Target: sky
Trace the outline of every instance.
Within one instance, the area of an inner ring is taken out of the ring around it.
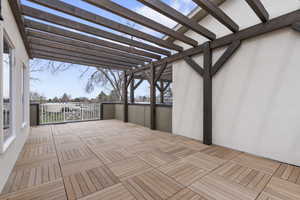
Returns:
[[[38,81],[31,81],[31,91],[37,92],[44,95],[48,98],[59,97],[65,92],[69,94],[73,97],[87,97],[92,98],[97,96],[102,91],[109,93],[109,88],[98,87],[91,93],[85,93],[85,86],[89,76],[79,77],[87,67],[87,66],[76,65],[65,71],[53,74],[48,71],[38,72],[33,73],[31,76],[38,79]],[[119,4],[136,12],[152,19],[171,28],[175,26],[176,22],[160,14],[148,7],[147,7],[135,0],[113,0],[114,2]],[[79,0],[61,0],[67,3],[77,6],[81,8],[123,24],[134,24],[123,18]],[[95,27],[124,36],[129,37],[123,34],[102,26],[98,25],[64,14],[60,12],[43,7],[26,0],[22,0],[23,4],[36,8],[73,20],[86,24],[95,26]],[[188,14],[196,5],[190,0],[161,0],[184,14]],[[149,83],[143,83],[136,91],[136,96],[148,96],[149,92]],[[157,37],[162,37],[165,35],[137,24],[134,25],[135,28],[153,35]],[[47,22],[42,22],[47,24]]]

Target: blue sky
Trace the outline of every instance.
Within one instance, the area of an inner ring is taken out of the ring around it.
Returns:
[[[68,70],[54,74],[49,73],[49,71],[40,72],[32,74],[33,77],[36,77],[40,80],[31,82],[31,91],[38,92],[49,98],[52,98],[56,96],[61,96],[65,92],[69,94],[73,97],[95,97],[101,91],[105,91],[108,93],[109,88],[102,88],[100,87],[96,88],[94,92],[90,93],[86,93],[84,89],[87,82],[88,75],[80,78],[81,73],[86,69],[86,66],[82,66],[76,65]],[[112,0],[121,5],[148,17],[151,16],[152,19],[161,23],[169,27],[173,27],[176,23],[168,18],[159,14],[135,0]],[[61,0],[67,3],[78,6],[89,11],[113,20],[126,25],[129,21],[111,13],[79,0]],[[22,0],[22,3],[54,14],[86,24],[95,26],[101,29],[118,34],[123,35],[123,34],[101,26],[58,12],[38,5],[30,2],[27,0]],[[163,2],[167,3],[176,9],[185,14],[189,13],[196,5],[190,0],[163,0]],[[148,95],[149,91],[147,83],[140,85],[136,92],[136,95]],[[135,28],[145,31],[150,34],[154,35],[158,37],[163,37],[163,35],[155,31],[151,30],[139,25],[135,25]]]

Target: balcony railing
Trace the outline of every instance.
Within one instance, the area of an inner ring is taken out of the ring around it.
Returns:
[[[70,102],[66,103],[50,103],[40,104],[39,107],[39,123],[42,124],[65,123],[66,122],[85,121],[96,120],[100,120],[101,107],[101,103],[79,103]]]

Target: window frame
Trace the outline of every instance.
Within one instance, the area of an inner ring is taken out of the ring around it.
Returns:
[[[16,71],[15,73],[16,65],[15,47],[12,42],[12,41],[7,33],[4,28],[0,24],[0,38],[1,36],[0,45],[1,49],[0,62],[0,79],[3,80],[4,73],[3,72],[3,53],[4,41],[9,45],[10,49],[10,60],[11,64],[10,69],[10,96],[11,100],[10,107],[10,137],[5,141],[4,142],[3,121],[0,124],[0,154],[2,154],[6,152],[6,151],[16,138],[16,119],[16,111],[15,113],[16,105],[16,89],[14,84],[12,83],[15,83],[15,79]],[[1,109],[0,115],[0,119],[3,120],[3,107],[4,109],[3,102],[3,83],[1,83],[0,86],[0,111]]]

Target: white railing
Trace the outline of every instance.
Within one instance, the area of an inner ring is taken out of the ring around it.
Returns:
[[[62,123],[66,122],[83,121],[96,120],[100,120],[100,114],[101,104],[99,103],[79,103],[70,102],[66,103],[50,103],[40,104],[39,110],[40,118],[40,124],[45,124]]]

